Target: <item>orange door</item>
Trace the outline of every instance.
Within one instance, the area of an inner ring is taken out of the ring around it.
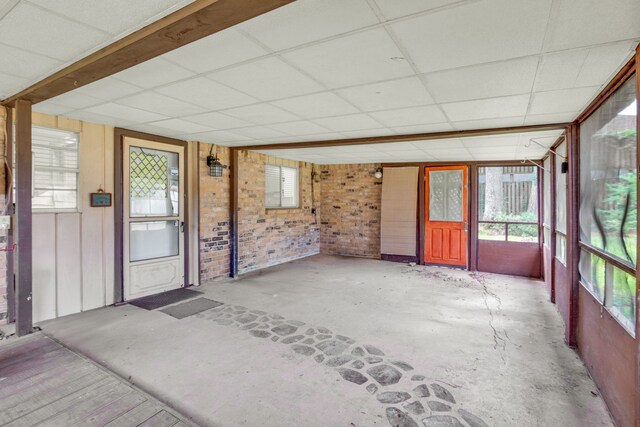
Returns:
[[[466,166],[448,166],[446,167],[426,167],[425,172],[425,247],[424,254],[426,263],[461,266],[467,266],[467,236],[468,214],[467,203],[468,197],[467,184],[468,174]]]

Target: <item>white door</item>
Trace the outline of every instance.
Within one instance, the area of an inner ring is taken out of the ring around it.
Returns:
[[[184,151],[183,147],[126,137],[124,141],[123,152],[123,267],[124,299],[129,300],[178,288],[184,287],[184,176]]]

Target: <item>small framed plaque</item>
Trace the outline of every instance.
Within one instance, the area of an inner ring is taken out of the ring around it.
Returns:
[[[112,204],[112,193],[98,192],[96,193],[90,193],[90,207],[110,207]]]

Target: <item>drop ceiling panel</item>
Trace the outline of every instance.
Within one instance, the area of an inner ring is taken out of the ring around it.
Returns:
[[[331,117],[316,119],[315,122],[320,125],[332,131],[338,132],[349,131],[368,130],[380,128],[381,124],[366,114],[356,114],[354,115],[348,115]]]
[[[29,80],[22,78],[0,73],[0,98],[6,98],[13,94],[17,91],[23,88],[28,84]]]
[[[445,103],[474,99],[478,99],[530,93],[538,65],[538,57],[528,57],[513,60],[484,64],[428,74],[425,79],[430,92],[438,102]]]
[[[2,44],[0,44],[0,58],[4,58],[0,63],[0,73],[11,75],[28,80],[32,80],[46,76],[52,70],[60,67],[62,62],[42,55],[38,55],[24,50]]]
[[[466,5],[397,22],[391,26],[421,71],[426,72],[532,55],[540,53],[542,46],[551,4],[551,0],[542,0],[527,2],[515,2],[511,0],[488,0],[479,2],[473,2]]]
[[[76,92],[102,100],[111,100],[130,95],[142,91],[142,88],[116,79],[112,77],[108,77],[106,78],[81,87],[76,90]]]
[[[224,109],[224,114],[246,121],[256,124],[263,124],[263,125],[275,123],[295,121],[299,119],[296,115],[290,113],[282,109],[267,103],[259,104],[225,110]]]
[[[52,98],[52,102],[56,104],[74,109],[82,109],[88,107],[97,105],[102,103],[102,100],[76,91],[72,91],[74,92],[69,92],[54,98]]]
[[[271,102],[274,105],[280,107],[301,117],[309,119],[330,116],[358,113],[358,109],[331,92],[325,92],[323,93],[315,94]]]
[[[297,1],[284,7],[258,17],[239,25],[239,29],[246,32],[273,50],[281,50],[344,33],[361,28],[377,24],[379,21],[365,0],[311,0],[307,1]]]
[[[454,103],[442,104],[442,107],[449,118],[454,122],[467,120],[490,119],[494,119],[503,117],[522,116],[526,114],[530,96],[531,95],[519,95],[460,102]]]
[[[302,95],[323,90],[322,86],[276,57],[269,57],[226,69],[207,76],[216,81],[243,92],[250,93],[255,97],[265,101]]]
[[[284,133],[277,131],[265,126],[255,126],[251,127],[234,129],[233,132],[237,134],[242,135],[254,139],[258,139],[282,137],[286,136]]]
[[[396,126],[391,128],[394,132],[401,135],[405,134],[424,133],[441,132],[453,130],[453,126],[448,122],[446,123],[429,124],[425,124],[406,126]]]
[[[578,75],[589,53],[588,49],[576,49],[543,55],[538,72],[534,89],[537,91],[544,91],[573,88],[575,86]]]
[[[104,104],[88,108],[85,111],[92,113],[99,114],[129,121],[130,122],[144,123],[166,119],[169,117],[158,114],[114,103],[107,103]]]
[[[372,144],[363,146],[370,150],[385,152],[413,152],[422,150],[419,146],[414,143],[410,142],[399,142],[395,143],[388,143]]]
[[[156,91],[174,98],[184,100],[190,103],[203,107],[212,111],[228,108],[251,104],[258,102],[256,98],[250,96],[223,85],[202,77],[199,77],[155,89]]]
[[[568,123],[573,121],[576,117],[577,113],[570,112],[570,113],[547,114],[533,115],[527,115],[524,122],[525,125],[532,125],[554,123]]]
[[[97,113],[90,112],[85,110],[79,110],[67,114],[66,117],[73,119],[85,121],[93,123],[97,123],[105,125],[125,127],[132,129],[139,124],[135,122],[135,121],[120,117],[118,118]],[[160,135],[164,134],[156,131],[163,131],[159,128],[155,128],[156,132],[150,132]],[[35,112],[39,110],[34,107]]]
[[[170,117],[178,117],[206,112],[205,108],[183,102],[179,100],[153,92],[149,91],[121,99],[117,101],[118,104],[125,105],[160,114]]]
[[[251,138],[246,136],[227,131],[213,131],[211,132],[205,132],[196,134],[192,134],[186,139],[205,142],[220,144],[236,145],[240,144],[242,145],[249,144],[252,140]]]
[[[251,126],[253,123],[239,119],[222,113],[212,112],[207,113],[183,117],[184,120],[211,127],[217,130],[223,130]]]
[[[25,2],[19,2],[0,22],[0,39],[4,43],[20,49],[47,56],[65,62],[79,56],[108,41],[112,38],[109,34],[77,22],[66,19]]]
[[[618,0],[611,2],[596,0],[559,0],[550,24],[548,50],[559,50],[593,45],[628,39],[640,38],[640,3],[636,0]]]
[[[271,128],[287,134],[294,135],[307,135],[311,134],[326,133],[331,131],[327,128],[319,125],[313,122],[309,121],[293,121],[295,122],[279,123],[270,125]]]
[[[594,86],[601,86],[603,82],[610,80],[616,73],[620,64],[626,63],[632,56],[635,52],[635,43],[626,42],[598,47],[591,48],[580,70],[575,83],[575,87]]]
[[[396,45],[384,29],[379,28],[350,35],[337,39],[283,54],[283,57],[327,86],[334,88],[373,82],[412,75],[413,71]]]
[[[236,28],[232,27],[189,44],[164,55],[164,57],[177,64],[185,68],[198,73],[205,73],[265,55],[269,52],[250,39],[239,32]]]
[[[46,101],[33,105],[33,111],[45,114],[54,115],[67,115],[74,110],[74,108],[62,106],[50,101]],[[0,74],[0,80],[2,77]]]
[[[125,82],[145,88],[152,88],[192,77],[194,73],[170,62],[160,57],[149,60],[133,67],[115,74],[114,77]]]
[[[32,3],[78,22],[84,23],[114,35],[118,35],[151,22],[191,2],[189,1],[161,0],[111,0],[107,1],[97,0],[28,0]]]
[[[349,101],[363,111],[372,111],[425,105],[429,105],[434,103],[433,99],[417,76],[378,83],[364,85],[338,90],[337,93]]]
[[[159,127],[171,130],[177,132],[181,134],[188,134],[212,131],[211,127],[200,125],[180,119],[170,119],[149,123],[150,125]]]
[[[525,116],[516,116],[514,117],[507,117],[487,119],[455,121],[453,124],[455,130],[463,130],[484,129],[517,126],[523,125]]]
[[[588,104],[589,100],[597,94],[598,88],[594,87],[591,88],[578,88],[534,93],[532,99],[529,114],[546,114],[555,113],[578,112],[584,108]]]
[[[375,0],[375,2],[378,6],[386,19],[390,20],[421,12],[431,11],[440,8],[466,2],[458,0],[404,0],[400,1],[396,0]]]
[[[412,145],[424,151],[439,149],[462,149],[466,148],[463,144],[461,139],[455,138],[450,139],[430,140],[412,142]]]
[[[401,109],[374,112],[369,114],[374,118],[386,126],[392,127],[429,124],[446,122],[448,120],[437,106],[424,106],[422,107],[417,107]]]

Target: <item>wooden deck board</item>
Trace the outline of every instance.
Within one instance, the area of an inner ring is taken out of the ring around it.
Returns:
[[[192,426],[189,422],[174,411],[150,396],[134,388],[127,382],[87,359],[76,354],[42,334],[35,335],[0,344],[0,425],[13,427],[41,425],[54,426],[94,426],[131,427],[140,425],[159,426]]]

